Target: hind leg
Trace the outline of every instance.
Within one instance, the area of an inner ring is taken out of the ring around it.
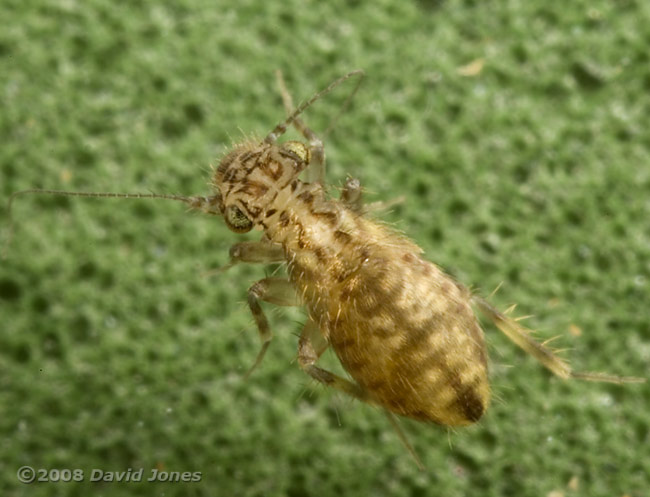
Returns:
[[[308,322],[300,336],[298,350],[298,361],[301,368],[310,376],[314,379],[323,384],[334,388],[366,403],[372,403],[370,397],[367,393],[360,385],[314,365],[328,346],[318,343],[320,332],[316,324],[311,321]]]
[[[298,361],[301,368],[310,376],[321,384],[332,387],[365,403],[374,404],[370,396],[364,388],[352,381],[348,380],[315,365],[322,353],[327,349],[328,345],[318,328],[317,324],[310,320],[305,326],[299,340]],[[384,409],[385,413],[403,445],[414,459],[419,468],[423,470],[424,466],[404,433],[401,429],[394,414]]]

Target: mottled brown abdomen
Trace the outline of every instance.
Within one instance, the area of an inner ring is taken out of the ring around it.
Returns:
[[[346,280],[330,293],[330,315],[339,316],[330,323],[329,339],[344,367],[378,404],[399,415],[446,425],[464,425],[476,422],[487,408],[490,395],[487,374],[487,359],[483,334],[469,304],[468,292],[460,288],[436,266],[409,252],[401,253],[399,261],[374,252],[373,257],[366,260],[356,274]]]

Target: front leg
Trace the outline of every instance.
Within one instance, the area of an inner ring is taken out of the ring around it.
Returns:
[[[309,142],[312,159],[307,170],[306,176],[307,182],[318,182],[324,185],[325,179],[325,154],[322,140],[307,126],[301,118],[297,117],[292,121],[294,126]],[[281,94],[286,113],[289,115],[293,112],[294,108],[293,100],[285,84],[281,71],[277,70],[276,75],[277,83]]]
[[[248,304],[257,326],[262,346],[254,363],[245,376],[247,379],[251,374],[262,361],[273,336],[269,326],[268,321],[259,303],[260,300],[282,306],[298,306],[302,304],[294,289],[293,285],[287,280],[282,278],[270,277],[258,281],[251,286],[248,292]]]
[[[282,262],[285,258],[284,251],[281,245],[272,243],[265,240],[259,241],[247,241],[234,244],[229,250],[230,260],[228,268],[240,262],[249,263],[267,263]]]
[[[210,276],[222,273],[241,262],[246,263],[260,263],[265,264],[281,262],[285,260],[285,256],[282,246],[265,240],[259,241],[248,241],[237,243],[231,246],[229,252],[230,259],[227,264],[216,269],[205,272],[203,276]]]

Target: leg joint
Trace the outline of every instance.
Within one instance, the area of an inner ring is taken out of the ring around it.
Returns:
[[[259,299],[263,299],[267,292],[268,288],[264,280],[259,280],[249,287],[248,294],[248,298],[249,302],[253,301],[257,301]]]

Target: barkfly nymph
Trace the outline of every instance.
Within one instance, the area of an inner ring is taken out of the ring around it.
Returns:
[[[9,207],[17,196],[31,193],[96,197],[171,199],[185,203],[192,209],[221,217],[235,234],[256,230],[263,232],[260,240],[232,245],[230,266],[237,263],[285,263],[289,277],[267,277],[251,285],[247,300],[263,344],[249,373],[261,363],[273,335],[259,302],[267,302],[282,306],[305,306],[309,315],[298,342],[298,363],[308,376],[353,398],[383,408],[407,448],[418,460],[396,422],[395,415],[452,427],[476,423],[487,409],[490,399],[485,338],[472,307],[484,313],[506,336],[559,377],[618,383],[645,381],[640,378],[576,372],[552,350],[532,339],[529,330],[453,279],[422,256],[422,250],[410,240],[365,215],[370,208],[362,204],[360,182],[348,178],[339,199],[329,197],[325,188],[325,156],[323,143],[299,116],[310,106],[349,78],[359,78],[346,103],[355,95],[364,73],[358,69],[341,77],[294,109],[279,71],[278,81],[288,116],[261,141],[249,140],[234,146],[221,160],[210,181],[212,193],[206,196],[73,192],[35,189],[16,192],[9,198]],[[345,378],[317,366],[318,359],[330,345],[350,378]],[[306,141],[277,141],[292,124]]]

